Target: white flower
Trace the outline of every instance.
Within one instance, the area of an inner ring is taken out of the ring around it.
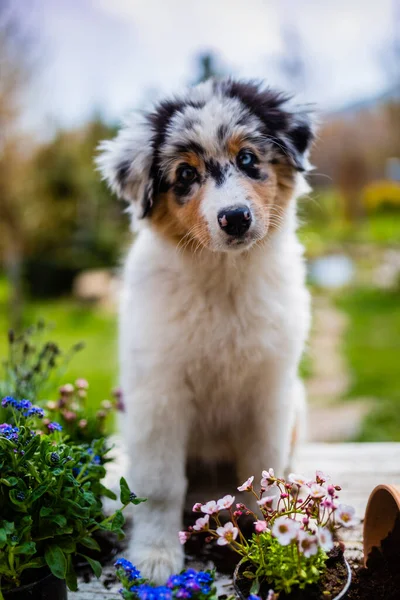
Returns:
[[[295,484],[299,486],[304,486],[308,484],[309,480],[303,475],[294,473],[290,473],[288,477],[288,479],[290,482]]]
[[[209,521],[209,515],[208,513],[205,517],[199,518],[197,519],[193,528],[196,531],[201,531],[205,529],[208,529]]]
[[[280,544],[283,546],[289,545],[291,541],[296,538],[300,528],[300,523],[288,517],[282,516],[275,520],[272,528],[272,532],[273,536],[277,538]]]
[[[301,529],[298,533],[299,550],[303,553],[306,558],[309,558],[314,555],[318,553],[318,543],[317,545],[318,540],[317,536],[309,533],[309,532],[302,530]]]
[[[217,501],[217,505],[219,509],[219,510],[228,509],[232,506],[236,498],[230,495],[227,495]]]
[[[326,496],[327,494],[327,490],[321,485],[317,483],[313,483],[309,486],[310,488],[309,495],[314,498],[322,498]]]
[[[254,478],[254,476],[250,476],[241,486],[237,487],[238,491],[249,491],[252,489],[252,485]]]
[[[266,521],[261,520],[257,520],[254,524],[255,524],[255,529],[256,533],[260,533],[264,532],[267,528],[267,526]]]
[[[319,470],[317,470],[316,473],[316,478],[317,482],[324,483],[330,480],[330,476],[326,474]]]
[[[272,505],[272,504],[276,497],[274,496],[263,496],[259,501],[258,499],[257,503],[260,507],[264,507],[267,505]]]
[[[336,520],[345,527],[350,527],[356,525],[358,522],[358,520],[355,516],[355,511],[354,507],[348,505],[340,504],[338,505],[335,515]]]
[[[189,539],[190,535],[188,532],[183,531],[179,531],[178,535],[179,539],[179,540],[182,545],[185,544],[188,539]]]
[[[216,502],[217,501],[212,500],[210,501],[209,501],[205,504],[201,506],[201,510],[203,513],[211,515],[219,512],[219,508]]]
[[[319,544],[324,550],[328,552],[332,549],[334,545],[331,531],[328,529],[324,527],[319,527],[318,530],[318,538]]]
[[[219,536],[217,542],[218,545],[226,545],[230,543],[235,540],[238,534],[238,528],[234,527],[233,522],[228,522],[222,527],[218,527],[216,532]]]
[[[267,470],[263,470],[262,473],[261,486],[266,488],[272,484],[268,482],[270,479],[274,479],[275,475],[274,474],[274,470],[271,468]]]

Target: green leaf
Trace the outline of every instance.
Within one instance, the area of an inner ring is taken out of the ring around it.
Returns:
[[[116,532],[120,529],[121,529],[125,522],[124,516],[120,510],[116,510],[114,517],[112,520],[112,525],[111,527],[112,531]]]
[[[134,497],[136,498],[131,499],[131,503],[134,505],[138,505],[139,504],[147,501],[147,498],[138,497]]]
[[[45,558],[46,562],[54,576],[60,579],[65,579],[67,570],[67,561],[65,556],[63,552],[59,546],[55,545],[48,545],[45,550]]]
[[[51,521],[58,525],[60,528],[64,528],[67,522],[67,519],[62,515],[56,515],[52,517]]]
[[[129,504],[131,502],[132,494],[132,493],[124,477],[121,477],[120,482],[120,499],[122,504],[125,505]]]
[[[67,585],[70,591],[78,591],[77,578],[73,565],[71,555],[68,555],[67,563],[66,582]]]
[[[36,551],[36,546],[35,542],[26,542],[20,545],[19,545],[15,548],[14,553],[15,555],[24,554],[28,554],[33,555]]]
[[[50,485],[50,481],[49,483],[43,484],[37,487],[34,491],[30,497],[30,499],[31,503],[35,502],[38,499],[43,496],[43,495],[48,489]]]
[[[117,499],[117,495],[111,490],[110,490],[103,485],[101,484],[99,484],[99,495],[106,497],[112,500],[116,500]]]
[[[9,477],[8,479],[6,478],[2,478],[1,477],[0,482],[9,487],[12,487],[18,484],[18,479],[15,477]]]
[[[99,544],[94,538],[87,536],[80,540],[80,543],[87,548],[94,550],[99,551],[101,550]]]
[[[255,579],[256,577],[255,573],[254,573],[250,571],[244,571],[242,575],[248,579]]]
[[[96,577],[99,578],[101,575],[102,571],[102,567],[99,561],[93,559],[85,555],[81,554],[82,557],[85,558],[91,567]]]
[[[5,529],[4,528],[0,528],[0,543],[3,543],[7,541],[7,534]]]
[[[250,594],[253,594],[258,595],[260,587],[260,583],[257,577],[253,582],[250,590]]]
[[[49,507],[42,506],[39,513],[40,517],[44,517],[42,518],[48,517],[53,514],[53,509]]]

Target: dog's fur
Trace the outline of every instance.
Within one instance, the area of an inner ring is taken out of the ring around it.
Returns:
[[[202,84],[169,101],[161,102],[152,112],[127,122],[114,140],[103,142],[97,165],[113,190],[129,202],[133,225],[140,232],[126,259],[120,315],[120,347],[121,383],[127,411],[124,420],[131,463],[130,482],[135,492],[149,499],[136,509],[131,557],[146,575],[160,581],[182,567],[183,553],[177,538],[186,488],[185,463],[191,455],[208,460],[235,458],[239,483],[271,466],[280,474],[288,465],[294,437],[299,437],[304,415],[304,392],[297,371],[309,327],[310,316],[309,295],[305,287],[302,248],[296,237],[296,197],[306,189],[303,173],[308,168],[307,153],[313,134],[308,113],[290,108],[287,97],[256,84],[226,80]],[[229,236],[221,227],[226,209],[244,205],[252,218],[250,229],[242,236]],[[238,153],[250,150],[252,165],[239,164]],[[181,170],[189,168],[191,182],[186,182]]]

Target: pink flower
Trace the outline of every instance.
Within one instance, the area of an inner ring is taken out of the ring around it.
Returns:
[[[290,473],[288,477],[288,479],[290,482],[295,484],[301,487],[306,485],[309,483],[309,479],[307,479],[304,475],[292,473]]]
[[[266,505],[272,505],[272,504],[275,499],[275,497],[273,496],[265,496],[258,500],[257,503],[260,507],[266,507]]]
[[[358,520],[355,516],[355,511],[354,507],[347,505],[339,504],[335,513],[335,517],[338,522],[345,527],[349,527],[353,526],[357,524]]]
[[[252,485],[254,478],[254,476],[250,476],[241,486],[237,487],[238,491],[249,491],[252,489]]]
[[[261,533],[267,529],[267,526],[266,521],[258,520],[256,521],[255,522],[255,529],[256,533]]]
[[[79,428],[83,429],[87,426],[88,422],[86,419],[81,419],[78,424]]]
[[[86,390],[89,388],[89,384],[87,380],[82,378],[78,378],[75,382],[75,384],[78,389],[82,389]]]
[[[327,492],[327,490],[321,485],[317,483],[311,483],[310,488],[309,495],[313,498],[322,498],[326,496]]]
[[[179,540],[182,545],[186,543],[186,541],[190,538],[190,534],[188,532],[184,531],[179,531],[178,535],[179,539]]]
[[[230,495],[227,495],[217,501],[217,505],[219,509],[219,510],[228,509],[232,506],[236,498]]]
[[[238,528],[234,527],[233,522],[228,522],[222,527],[218,527],[216,532],[219,536],[217,542],[218,545],[226,545],[230,543],[235,540],[238,534]]]
[[[306,558],[309,558],[314,555],[318,553],[318,537],[303,530],[300,530],[298,533],[299,550],[303,553]]]
[[[261,486],[266,488],[273,484],[275,479],[274,470],[271,468],[267,470],[263,470],[262,473]]]
[[[209,523],[209,513],[205,516],[197,519],[193,528],[196,531],[201,531],[207,529],[208,529]]]
[[[201,512],[201,505],[202,507],[201,503],[198,502],[194,504],[192,510],[194,512]]]
[[[73,393],[75,388],[74,387],[72,384],[68,383],[60,387],[59,390],[60,394],[64,395],[64,394],[68,395]]]
[[[321,503],[320,506],[329,510],[333,509],[334,510],[338,509],[337,508],[337,507],[333,500],[328,496],[324,498]]]
[[[219,508],[217,504],[214,500],[210,500],[212,501],[209,501],[205,504],[201,506],[201,511],[206,514],[210,515],[218,513],[220,509]]]
[[[296,538],[300,528],[300,523],[286,516],[283,516],[276,519],[273,524],[272,531],[273,536],[277,538],[280,544],[283,546],[289,545],[291,541]]]
[[[328,529],[324,527],[319,527],[318,530],[318,539],[320,547],[324,549],[326,552],[330,551],[333,547],[334,546],[333,541],[332,534],[329,529]]]
[[[336,492],[335,488],[332,484],[328,485],[327,490],[329,495],[333,497],[335,496]]]

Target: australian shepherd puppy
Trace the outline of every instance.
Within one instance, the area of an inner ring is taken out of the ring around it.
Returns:
[[[305,405],[303,388],[298,376],[298,367],[310,324],[310,299],[306,288],[302,247],[296,236],[296,199],[306,188],[303,174],[308,168],[307,154],[313,135],[308,113],[290,106],[287,96],[257,84],[230,80],[206,82],[157,105],[151,113],[133,117],[122,128],[114,140],[102,142],[97,164],[114,192],[129,202],[133,228],[139,231],[126,260],[120,311],[120,352],[121,384],[126,406],[124,418],[126,444],[131,461],[130,484],[136,493],[149,499],[136,509],[130,558],[146,575],[159,582],[183,567],[183,551],[178,539],[186,488],[185,465],[192,456],[209,461],[234,459],[239,483],[271,466],[280,474],[289,464],[295,438],[299,439]]]

